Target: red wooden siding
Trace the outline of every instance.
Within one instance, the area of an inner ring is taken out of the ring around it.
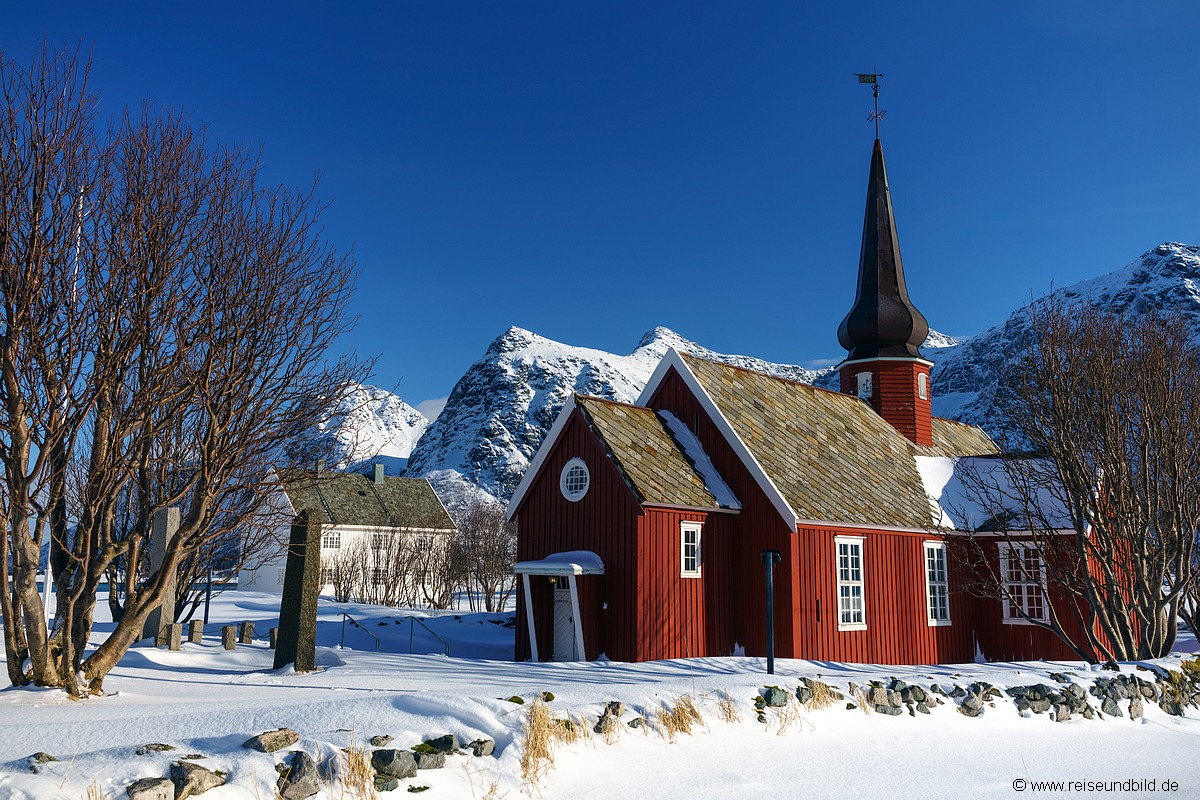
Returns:
[[[929,366],[916,361],[902,360],[877,360],[851,364],[842,368],[840,375],[842,393],[857,394],[857,374],[870,371],[873,375],[874,392],[869,402],[879,415],[913,442],[925,446],[932,445],[931,401],[932,385],[929,381]],[[919,397],[917,386],[920,374],[926,375],[927,389],[925,400]]]
[[[649,508],[639,525],[639,658],[643,660],[730,655],[733,650],[730,610],[730,540],[737,517],[725,513]],[[684,520],[702,523],[700,577],[681,577],[681,524]]]
[[[800,590],[800,612],[796,619],[796,658],[891,664],[933,663],[971,661],[974,652],[970,621],[970,598],[957,591],[952,570],[948,576],[950,596],[950,626],[930,626],[928,622],[924,543],[937,537],[915,532],[879,531],[847,528],[801,526],[798,531],[799,562],[793,578]],[[837,536],[863,537],[862,571],[866,630],[838,631],[837,577],[835,540]]]
[[[792,653],[794,631],[790,621],[799,613],[794,585],[786,578],[788,565],[795,562],[794,535],[679,375],[673,369],[664,378],[647,405],[652,408],[669,410],[692,429],[717,470],[743,506],[738,515],[710,514],[705,536],[711,526],[717,526],[723,541],[717,555],[722,579],[720,586],[713,585],[707,571],[704,579],[713,593],[704,610],[709,625],[708,654],[728,655],[740,644],[749,655],[764,655],[766,651],[765,624],[765,571],[760,555],[763,549],[781,550],[782,562],[776,569],[775,586],[776,653],[782,656]],[[709,551],[705,571],[714,555]]]
[[[605,564],[605,576],[579,576],[580,614],[588,660],[604,653],[616,660],[635,660],[637,651],[636,576],[638,572],[637,527],[640,506],[578,410],[574,411],[513,518],[519,530],[517,561],[541,559],[559,551],[590,550],[596,553]],[[530,576],[540,657],[548,661],[551,653],[552,595],[547,577]],[[559,490],[559,477],[565,463],[575,456],[584,459],[591,475],[588,493],[576,503],[566,501]],[[523,660],[530,658],[523,588],[519,580],[517,598],[516,659]]]
[[[975,627],[978,633],[980,650],[987,661],[1013,661],[1042,659],[1061,660],[1077,660],[1081,657],[1053,632],[1033,625],[1004,623],[1002,604],[998,599],[975,598]],[[1072,601],[1051,586],[1047,598],[1058,611],[1058,616],[1069,636],[1078,643],[1084,644],[1082,631],[1065,605]],[[994,570],[999,574],[999,541],[983,543],[983,549]]]

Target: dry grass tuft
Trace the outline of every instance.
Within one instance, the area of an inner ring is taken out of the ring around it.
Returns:
[[[553,718],[554,725],[552,730],[554,742],[569,745],[583,739],[590,739],[592,735],[592,730],[587,717],[583,715],[573,719],[569,713],[565,718]]]
[[[668,741],[673,743],[679,733],[690,734],[693,726],[703,723],[703,718],[691,695],[685,694],[676,699],[674,704],[658,711],[656,715]]]
[[[356,742],[352,736],[349,746],[344,750],[340,760],[339,769],[342,796],[362,800],[378,800],[379,796],[374,784],[375,771],[371,764],[371,754]]]
[[[851,693],[858,706],[864,713],[868,715],[872,713],[872,708],[863,689],[855,684],[850,684]]]
[[[810,712],[830,708],[843,699],[842,695],[827,684],[819,680],[808,678],[805,682],[808,688],[812,692],[812,696],[804,705],[805,710]]]
[[[553,764],[553,746],[557,736],[558,721],[553,718],[548,707],[540,698],[536,698],[529,704],[526,719],[520,764],[522,778],[535,787]]]
[[[81,800],[106,800],[106,796],[100,786],[96,781],[93,781],[87,788]]]
[[[785,705],[771,708],[776,726],[776,734],[781,736],[786,734],[793,727],[803,727],[803,718],[801,712],[801,705],[797,702],[792,702],[790,697]],[[768,732],[770,729],[770,723],[768,723]]]
[[[717,695],[716,707],[718,718],[725,723],[733,723],[741,721],[741,715],[735,702],[727,690],[719,691]]]

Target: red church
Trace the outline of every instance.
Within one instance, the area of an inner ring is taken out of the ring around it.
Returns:
[[[912,664],[1043,658],[1078,658],[1060,639],[1028,621],[1043,618],[1054,599],[1037,575],[1036,552],[1006,552],[1007,544],[992,545],[993,557],[1032,568],[1012,571],[1008,601],[975,597],[962,590],[960,567],[948,554],[945,509],[938,506],[938,491],[961,460],[994,457],[998,448],[980,428],[931,416],[930,362],[919,352],[929,326],[908,297],[880,141],[876,139],[872,156],[856,298],[837,335],[849,354],[840,366],[841,393],[669,351],[634,406],[576,394],[563,408],[509,504],[509,517],[518,525],[517,660],[609,659],[627,661],[766,653],[764,550],[779,551],[773,591],[775,653],[781,657],[872,663]]]

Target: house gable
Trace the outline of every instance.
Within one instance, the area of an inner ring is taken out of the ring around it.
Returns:
[[[672,348],[663,357],[637,402],[639,406],[656,406],[655,400],[665,380],[673,376],[682,382],[705,413],[790,530],[794,530],[799,517],[766,471],[718,406],[708,394],[679,352]],[[665,404],[663,408],[675,411]]]

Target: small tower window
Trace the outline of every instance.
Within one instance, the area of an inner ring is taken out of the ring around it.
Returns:
[[[928,399],[928,375],[922,372],[917,375],[917,391],[919,399],[926,400]]]
[[[564,467],[560,477],[560,490],[566,500],[573,502],[577,502],[585,496],[589,487],[590,479],[590,473],[584,461],[579,458],[572,458]]]
[[[864,399],[869,398],[873,395],[873,374],[870,372],[862,372],[857,374],[857,396]]]

